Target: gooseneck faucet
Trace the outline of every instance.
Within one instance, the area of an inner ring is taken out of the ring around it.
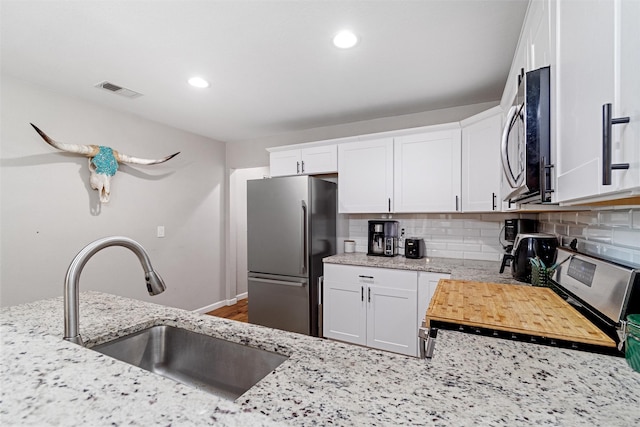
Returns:
[[[156,295],[162,293],[166,288],[163,280],[153,269],[148,255],[144,248],[138,243],[130,238],[119,236],[113,236],[97,240],[89,244],[80,251],[75,257],[70,264],[66,274],[64,288],[64,339],[77,344],[83,345],[79,332],[79,281],[80,275],[85,265],[90,258],[99,251],[107,247],[114,246],[121,246],[129,249],[136,254],[145,272],[146,285],[149,295]]]

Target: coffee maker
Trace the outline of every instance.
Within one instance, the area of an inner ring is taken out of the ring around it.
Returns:
[[[503,247],[505,251],[499,272],[503,273],[506,266],[508,266],[514,258],[513,253],[514,243],[518,234],[535,233],[537,230],[537,221],[532,219],[506,219],[504,226],[504,236],[506,243]]]
[[[388,256],[392,257],[397,255],[397,251],[398,231],[399,225],[398,221],[380,220],[381,221],[371,220],[368,223],[368,250],[367,255],[382,256]]]

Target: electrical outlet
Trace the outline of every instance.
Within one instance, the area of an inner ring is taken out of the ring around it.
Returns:
[[[163,226],[157,226],[157,236],[158,238],[162,238],[165,237],[165,227]]]

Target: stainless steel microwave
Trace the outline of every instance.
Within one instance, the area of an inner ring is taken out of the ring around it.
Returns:
[[[551,202],[550,195],[553,191],[551,187],[550,158],[551,149],[550,142],[550,67],[545,67],[524,73],[523,69],[518,79],[518,90],[513,103],[509,110],[502,136],[501,149],[501,155],[504,177],[509,187],[503,200],[513,203],[544,203]]]

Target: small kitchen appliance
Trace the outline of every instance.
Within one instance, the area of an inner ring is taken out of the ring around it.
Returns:
[[[556,259],[556,252],[558,245],[558,241],[555,235],[539,233],[529,233],[527,234],[518,234],[514,243],[511,265],[512,275],[516,280],[531,283],[531,259],[539,258],[546,267],[551,267]]]
[[[405,257],[412,259],[420,259],[424,257],[425,253],[425,244],[424,239],[420,238],[407,238],[405,241]]]
[[[512,254],[513,250],[513,245],[518,234],[533,233],[537,231],[537,220],[529,219],[521,219],[515,218],[513,219],[506,219],[504,225],[504,238],[507,243],[500,242],[503,246],[506,252],[503,256],[500,271],[501,275],[503,273],[506,266],[510,266],[510,263],[513,258]]]
[[[397,249],[398,231],[399,225],[398,221],[384,220],[370,220],[368,223],[368,250],[367,255],[382,256],[397,256]]]

